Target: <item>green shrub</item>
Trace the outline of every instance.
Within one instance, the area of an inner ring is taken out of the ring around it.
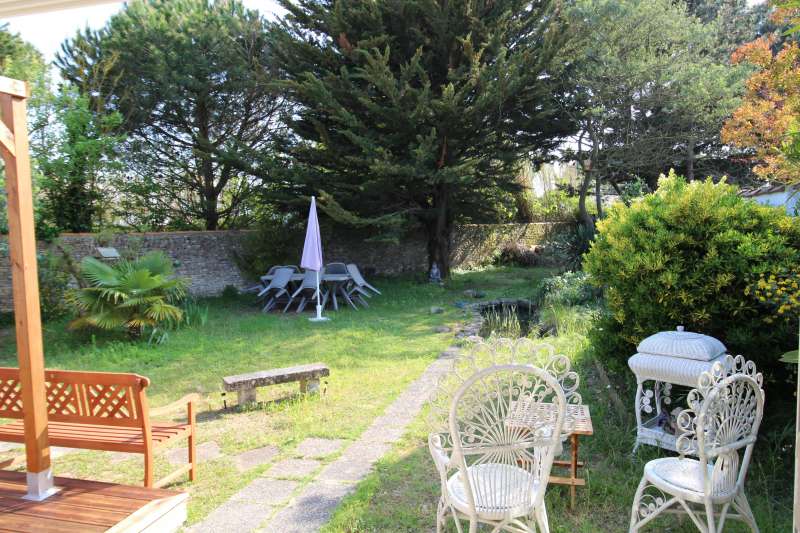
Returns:
[[[548,235],[545,244],[545,249],[547,254],[553,263],[571,271],[579,270],[582,268],[583,256],[588,251],[594,236],[593,231],[582,224],[574,224],[558,230]]]
[[[255,280],[260,276],[266,273],[271,266],[277,265],[296,264],[299,260],[302,251],[305,228],[303,224],[290,221],[267,220],[245,238],[241,251],[234,254],[234,259],[240,269],[247,278]]]
[[[599,301],[600,296],[599,290],[591,284],[588,274],[581,271],[573,272],[569,271],[560,275],[552,276],[544,279],[537,289],[535,296],[537,302],[541,307],[556,306],[567,306],[585,305]]]
[[[595,335],[616,337],[603,341],[616,357],[628,357],[641,339],[657,331],[674,329],[678,325],[720,338],[732,352],[741,353],[764,365],[774,365],[785,344],[791,341],[792,329],[787,322],[770,324],[770,316],[749,289],[762,275],[783,271],[800,260],[800,221],[787,216],[781,209],[758,205],[739,196],[735,186],[708,181],[688,183],[671,173],[669,177],[662,177],[657,191],[634,202],[628,207],[620,203],[613,205],[598,226],[598,233],[584,261],[584,267],[591,275],[594,283],[604,288],[609,315]]]
[[[186,297],[187,280],[175,276],[172,263],[163,252],[153,252],[134,260],[122,259],[110,265],[91,257],[84,258],[79,269],[86,287],[69,291],[66,299],[80,315],[69,324],[72,329],[95,328],[106,330],[121,330],[137,338],[147,331],[151,331],[150,339],[161,343],[166,337],[166,330],[174,328],[183,321],[183,311],[178,305]]]
[[[62,256],[55,252],[48,250],[39,253],[37,259],[41,317],[46,320],[60,317],[67,313],[68,309],[65,299],[70,280],[70,275]]]

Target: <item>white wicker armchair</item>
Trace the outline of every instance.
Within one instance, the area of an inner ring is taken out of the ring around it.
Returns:
[[[441,532],[449,516],[453,518],[458,533],[463,532],[462,521],[468,521],[470,533],[475,533],[479,523],[489,524],[493,531],[526,532],[549,531],[544,495],[555,453],[560,446],[566,405],[565,395],[557,379],[547,371],[530,365],[504,364],[483,369],[466,379],[455,392],[449,412],[449,431],[430,434],[429,447],[441,480],[441,495],[437,512],[437,531]],[[526,412],[535,409],[545,414],[523,424],[516,422],[521,406],[525,406]]]
[[[662,513],[686,513],[702,533],[721,533],[727,518],[740,519],[747,523],[753,532],[759,531],[744,492],[744,483],[764,409],[763,379],[753,363],[740,356],[727,356],[723,361],[715,363],[711,369],[700,376],[697,389],[692,390],[687,397],[689,408],[679,415],[678,425],[683,434],[676,441],[681,457],[661,458],[647,463],[633,503],[630,526],[630,532],[636,532]],[[683,455],[696,455],[698,459],[687,458]]]

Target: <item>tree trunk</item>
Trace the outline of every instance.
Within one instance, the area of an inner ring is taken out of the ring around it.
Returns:
[[[196,142],[200,167],[199,170],[202,181],[201,198],[202,215],[204,219],[206,230],[217,230],[219,225],[218,200],[219,195],[216,189],[213,162],[210,154],[206,151],[209,144],[210,128],[210,119],[208,106],[205,97],[199,97],[196,112],[196,120],[200,138]]]
[[[435,212],[434,218],[426,224],[428,247],[428,263],[429,269],[436,263],[443,279],[448,278],[450,274],[451,238],[452,228],[449,201],[449,192],[445,186],[441,185],[436,188],[433,200],[433,205]]]
[[[694,139],[690,139],[687,143],[686,154],[686,177],[687,181],[693,181],[695,176],[695,171],[694,167],[695,161],[695,143]]]
[[[602,204],[601,183],[601,179],[599,175],[595,174],[595,199],[597,215],[598,219],[602,217]]]

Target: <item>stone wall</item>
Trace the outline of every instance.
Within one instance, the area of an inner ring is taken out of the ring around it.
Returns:
[[[147,233],[115,236],[110,245],[119,249],[131,247],[145,252],[155,250],[162,250],[174,261],[177,273],[190,279],[190,293],[199,296],[218,295],[227,284],[243,288],[246,283],[233,259],[233,254],[241,245],[244,231],[220,231],[214,232],[188,231],[184,232]],[[11,272],[5,237],[0,238],[0,312],[8,312],[12,310]],[[77,262],[87,255],[97,256],[95,236],[90,234],[65,234],[59,239]],[[39,242],[39,250],[45,249],[48,245]]]
[[[189,231],[180,232],[146,233],[115,236],[111,245],[119,249],[133,248],[143,251],[162,250],[175,262],[177,273],[190,279],[190,291],[194,296],[218,295],[226,285],[242,288],[248,285],[234,259],[234,253],[242,248],[247,231]],[[422,234],[407,238],[399,244],[376,243],[349,237],[323,235],[324,254],[326,262],[353,262],[358,264],[364,272],[388,275],[412,272],[423,272],[427,270],[427,244]],[[457,268],[472,268],[491,262],[506,245],[520,243],[532,248],[542,244],[549,234],[562,228],[565,224],[533,223],[527,224],[461,225],[454,229],[452,267]],[[12,310],[11,272],[4,236],[0,236],[0,313]],[[97,255],[95,236],[90,234],[65,234],[59,239],[77,261],[88,255]],[[48,245],[40,243],[38,248],[43,249]],[[301,250],[297,250],[298,262]]]

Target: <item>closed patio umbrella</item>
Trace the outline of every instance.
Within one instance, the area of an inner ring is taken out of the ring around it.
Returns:
[[[306,234],[300,267],[302,268],[317,272],[317,287],[316,294],[317,296],[316,317],[309,320],[316,321],[323,321],[329,319],[322,316],[322,307],[320,299],[320,272],[323,265],[323,261],[321,239],[316,206],[315,197],[312,195]]]

